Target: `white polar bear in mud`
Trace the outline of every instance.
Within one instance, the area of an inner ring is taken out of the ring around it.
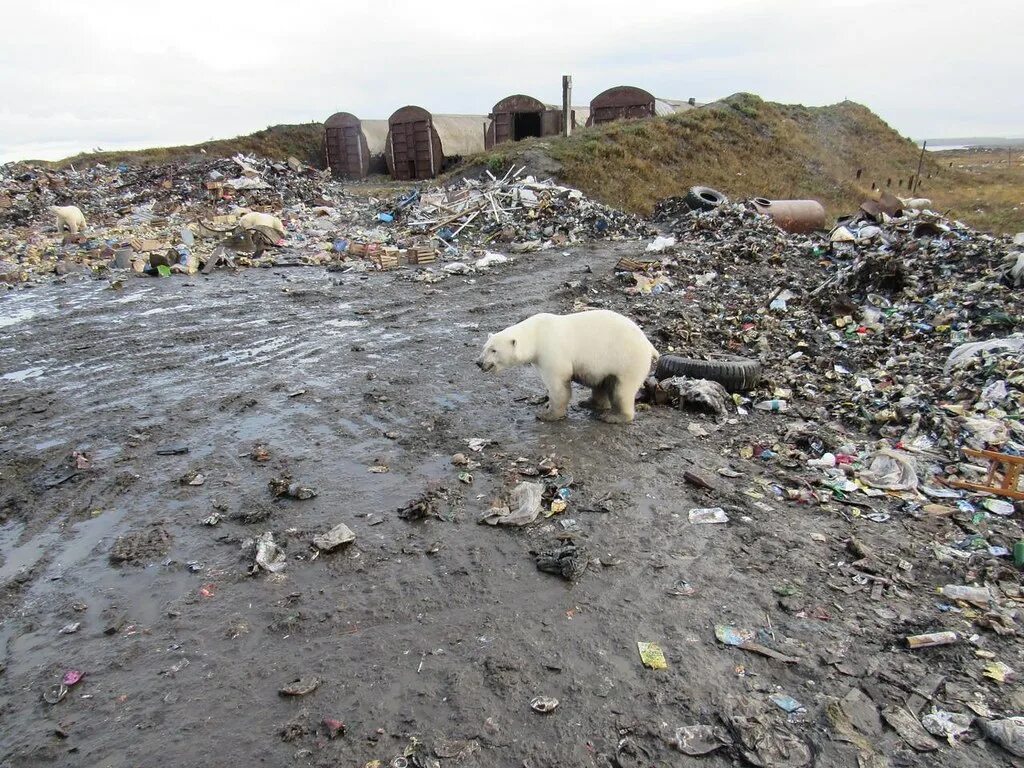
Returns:
[[[572,381],[592,389],[592,397],[580,404],[599,412],[601,420],[614,423],[633,421],[635,397],[659,354],[638,326],[628,318],[608,310],[591,310],[567,315],[536,314],[489,337],[476,363],[484,372],[499,371],[519,365],[533,365],[539,372],[548,390],[548,405],[537,417],[543,421],[555,421],[565,418],[571,395]]]
[[[57,206],[49,206],[48,210],[56,217],[58,232],[63,234],[66,229],[71,235],[76,235],[80,232],[84,231],[86,227],[86,220],[81,210],[75,205],[61,207]]]

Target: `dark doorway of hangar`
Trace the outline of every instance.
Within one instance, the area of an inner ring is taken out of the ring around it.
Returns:
[[[529,137],[540,137],[542,134],[541,112],[515,112],[512,116],[512,137],[515,142]]]

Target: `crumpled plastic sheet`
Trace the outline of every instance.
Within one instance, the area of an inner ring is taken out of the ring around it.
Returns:
[[[533,482],[522,482],[514,488],[510,495],[509,506],[505,507],[500,506],[491,508],[483,517],[481,521],[493,525],[513,525],[520,526],[528,524],[534,521],[540,513],[544,489],[544,484]]]
[[[872,487],[884,490],[905,491],[916,491],[918,487],[918,479],[915,460],[912,456],[899,452],[886,449],[882,449],[873,454],[866,469],[861,469],[856,477],[864,483]]]
[[[1003,352],[1016,353],[1024,351],[1024,336],[1017,334],[1008,337],[990,339],[983,341],[961,344],[951,352],[943,368],[943,373],[948,375],[953,369],[966,364],[972,359],[983,352]]]
[[[969,437],[964,441],[969,447],[981,450],[988,446],[1002,446],[1009,440],[1009,431],[1006,424],[997,420],[980,417],[963,417],[963,428],[969,433]]]

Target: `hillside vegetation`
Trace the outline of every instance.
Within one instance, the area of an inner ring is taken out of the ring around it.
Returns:
[[[202,157],[204,153],[209,157],[229,157],[239,152],[259,155],[270,159],[285,160],[292,155],[305,163],[317,167],[324,167],[323,142],[323,125],[319,123],[272,126],[254,133],[229,139],[215,140],[199,144],[137,150],[92,152],[84,153],[55,162],[37,164],[60,168],[69,166],[95,163],[114,164],[123,162],[147,165],[186,161]]]
[[[713,186],[731,197],[812,198],[822,201],[831,216],[853,212],[864,199],[873,195],[871,182],[900,196],[909,196],[906,188],[920,158],[920,148],[898,133],[866,107],[849,101],[824,107],[775,104],[749,94],[738,94],[703,108],[652,120],[624,121],[578,130],[568,139],[531,140],[472,159],[493,168],[521,161],[533,166],[539,158],[555,162],[542,169],[610,205],[641,214],[650,214],[657,199],[684,194],[691,185]],[[956,162],[951,169],[942,156],[926,152],[917,196],[933,198],[934,205],[987,230],[1016,231],[1024,227],[1024,171],[968,175]]]

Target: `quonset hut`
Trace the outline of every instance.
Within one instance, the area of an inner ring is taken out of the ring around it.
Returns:
[[[495,104],[490,113],[485,142],[487,149],[504,142],[520,140],[531,137],[557,136],[563,132],[563,117],[561,107],[546,104],[533,97],[521,94],[516,94],[505,97]],[[588,112],[574,107],[571,114],[572,128],[577,125],[577,111]]]
[[[693,100],[685,101],[656,98],[644,89],[631,86],[617,86],[608,89],[594,97],[590,103],[590,113],[585,124],[589,126],[622,119],[640,119],[657,115],[665,115],[694,108],[696,104]]]
[[[340,178],[355,179],[362,179],[373,173],[384,173],[387,169],[384,154],[388,128],[388,120],[361,120],[351,113],[345,112],[338,112],[327,119],[325,123],[325,148],[327,162],[333,176]]]
[[[396,110],[389,119],[385,148],[385,158],[388,170],[392,177],[399,180],[414,180],[432,178],[442,171],[446,163],[463,156],[483,151],[487,117],[474,115],[433,115],[427,110],[417,106],[409,105]]]

